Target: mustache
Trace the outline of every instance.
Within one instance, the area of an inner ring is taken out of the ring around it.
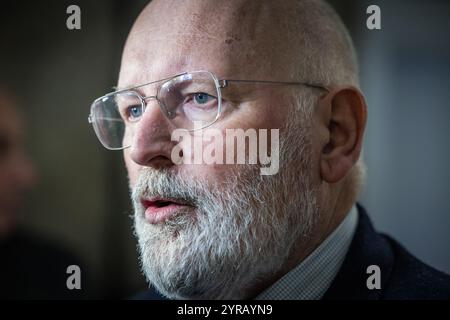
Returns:
[[[141,170],[137,183],[131,191],[131,197],[134,203],[139,203],[143,199],[148,199],[157,197],[178,200],[192,206],[197,206],[200,204],[203,193],[206,187],[203,181],[195,181],[187,179],[183,179],[179,174],[176,174],[169,170],[160,169],[156,170],[149,168]]]

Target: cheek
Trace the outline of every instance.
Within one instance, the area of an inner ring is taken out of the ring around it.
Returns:
[[[184,139],[179,145],[183,152],[183,163],[175,166],[175,171],[185,177],[191,177],[194,179],[200,179],[206,181],[218,182],[221,181],[228,171],[228,165],[224,164],[226,155],[225,150],[225,143],[215,144],[215,138],[211,139],[197,136],[196,138],[191,138],[190,140]],[[225,134],[219,130],[216,130],[213,136],[220,135],[224,142]],[[218,158],[211,155],[214,154],[221,154],[222,156]]]
[[[267,142],[266,153],[271,151],[270,135],[270,129],[277,129],[282,128],[285,124],[286,117],[285,106],[281,105],[277,106],[277,112],[273,111],[274,104],[273,99],[266,99],[266,105],[260,101],[241,105],[239,109],[231,117],[222,119],[212,126],[204,130],[200,136],[190,135],[184,138],[179,142],[178,147],[183,150],[183,158],[185,162],[176,168],[186,176],[195,177],[218,182],[225,180],[229,175],[242,170],[241,166],[237,165],[237,154],[243,152],[246,163],[250,157],[248,141],[249,140],[245,139],[245,150],[237,150],[238,145],[235,139],[232,152],[234,157],[231,164],[226,164],[227,152],[232,151],[227,149],[227,128],[231,131],[238,129],[245,131],[251,129],[255,129],[256,135],[256,150],[258,150],[259,140],[263,134]],[[211,156],[210,164],[205,164],[204,159],[212,153],[217,154],[221,154],[220,158],[221,164],[213,163],[218,158],[215,156]],[[215,138],[218,134],[221,138],[216,146]],[[204,141],[202,137],[202,134],[207,135]],[[280,101],[279,97],[275,97],[275,101]],[[259,153],[252,156],[257,158]],[[258,129],[264,129],[262,132]]]
[[[174,166],[174,171],[181,176],[193,180],[201,180],[212,184],[221,183],[237,171],[243,168],[241,165],[227,164],[227,152],[226,133],[224,128],[220,129],[216,128],[207,128],[201,133],[193,134],[186,137],[177,145],[183,150],[183,163]],[[233,155],[237,154],[235,149]]]
[[[128,173],[129,183],[130,187],[134,187],[137,181],[139,173],[139,167],[130,157],[130,156],[129,152],[130,148],[126,149],[125,148],[123,155],[126,168]]]
[[[289,108],[288,104],[284,98],[280,94],[270,93],[266,93],[263,97],[257,100],[242,103],[234,113],[228,119],[223,119],[222,124],[228,128],[239,128],[246,129],[250,128],[259,129],[271,129],[280,128],[285,125],[287,111]]]

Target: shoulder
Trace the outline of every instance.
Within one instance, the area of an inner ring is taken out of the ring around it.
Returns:
[[[389,243],[394,253],[395,261],[383,298],[388,299],[402,298],[403,299],[450,299],[450,276],[427,265],[412,255],[401,245],[389,236],[384,236]]]
[[[450,299],[450,276],[431,267],[422,262],[411,254],[393,238],[379,233],[375,230],[364,208],[358,204],[359,221],[351,244],[343,263],[332,284],[326,293],[323,299],[338,299],[379,300],[436,299]],[[369,288],[367,282],[372,273],[368,271],[369,267],[374,265],[378,267],[380,279],[380,288]]]

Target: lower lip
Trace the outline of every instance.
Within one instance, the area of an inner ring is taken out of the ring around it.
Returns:
[[[179,210],[188,208],[188,206],[184,205],[175,204],[171,204],[166,206],[160,207],[156,207],[152,206],[148,207],[145,211],[145,218],[148,223],[155,224],[161,223],[165,221],[178,212]]]

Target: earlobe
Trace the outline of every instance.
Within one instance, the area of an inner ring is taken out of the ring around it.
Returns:
[[[366,113],[366,104],[364,98],[359,90],[354,87],[339,87],[331,90],[328,95],[321,100],[322,107],[329,110],[329,115],[326,125],[328,132],[328,140],[324,142],[322,149],[320,164],[321,176],[323,180],[329,183],[335,183],[342,179],[350,170],[357,161],[360,155],[367,114]]]

